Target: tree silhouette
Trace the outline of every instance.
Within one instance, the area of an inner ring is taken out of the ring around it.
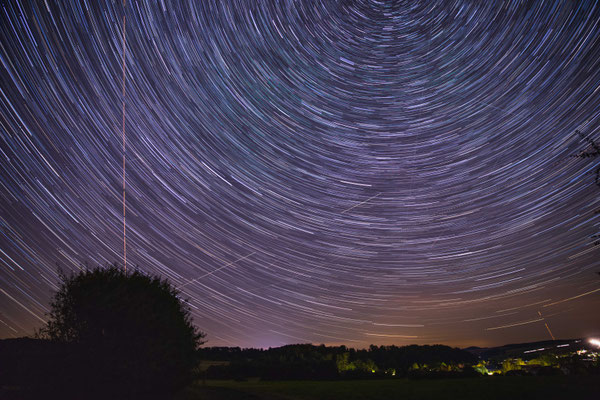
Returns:
[[[583,141],[589,145],[593,149],[590,151],[581,151],[573,157],[580,158],[593,158],[600,157],[600,145],[590,138],[586,136],[580,131],[576,129],[575,133],[577,133]],[[600,188],[600,167],[595,170],[595,182]]]
[[[205,335],[197,330],[192,323],[189,310],[178,298],[178,292],[168,281],[145,275],[139,272],[126,273],[116,266],[86,270],[71,276],[61,275],[62,284],[54,296],[47,324],[38,334],[55,342],[68,344],[71,369],[66,367],[76,380],[75,385],[79,385],[87,391],[102,392],[139,393],[144,392],[163,393],[175,390],[190,382],[197,363],[197,350]]]
[[[582,151],[572,157],[578,158],[585,158],[587,159],[600,157],[600,145],[589,137],[585,135],[580,131],[576,130],[575,132],[592,150]],[[600,166],[595,171],[595,182],[598,187],[600,187]],[[600,245],[600,234],[596,234],[592,236],[592,238],[596,246]],[[600,214],[600,209],[595,211],[595,214]]]

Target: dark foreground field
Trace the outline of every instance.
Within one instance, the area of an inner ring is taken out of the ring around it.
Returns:
[[[474,399],[480,400],[503,399],[559,399],[596,400],[600,399],[600,376],[557,376],[555,377],[492,377],[465,379],[437,380],[371,380],[349,381],[276,381],[272,382],[260,381],[237,382],[231,381],[207,381],[205,386],[200,383],[190,388],[177,399],[180,400],[217,400],[286,399],[293,400],[308,399],[355,400],[383,399],[387,400],[394,399],[410,400],[415,399],[459,399],[463,400]]]

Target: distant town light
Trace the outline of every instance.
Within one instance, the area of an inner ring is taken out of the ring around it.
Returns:
[[[592,338],[590,340],[589,338],[589,343],[595,346],[600,347],[600,339]]]

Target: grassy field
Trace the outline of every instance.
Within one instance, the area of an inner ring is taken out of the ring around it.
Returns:
[[[338,400],[413,399],[417,400],[434,399],[488,400],[497,399],[559,399],[596,400],[600,399],[600,376],[520,377],[504,377],[500,376],[466,379],[430,380],[403,380],[319,381],[251,381],[245,382],[223,381],[207,381],[205,385],[200,382],[182,393],[178,400],[254,400],[258,399],[279,400],[296,400],[319,399]]]

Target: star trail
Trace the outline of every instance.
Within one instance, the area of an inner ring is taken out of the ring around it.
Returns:
[[[59,282],[58,272],[123,261],[123,177],[126,183],[127,267],[168,278],[189,303],[196,326],[207,333],[208,345],[268,347],[303,342],[364,347],[373,344],[441,343],[459,346],[500,344],[600,334],[600,248],[592,242],[600,227],[600,189],[594,180],[600,157],[574,158],[600,139],[600,4],[594,1],[292,1],[118,1],[2,1],[0,11],[0,195],[0,337],[28,336],[46,320],[50,297]]]

